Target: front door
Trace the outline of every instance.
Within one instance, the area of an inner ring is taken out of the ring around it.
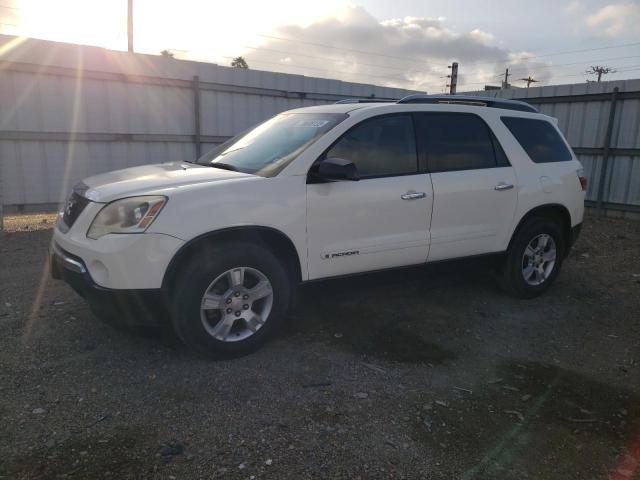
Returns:
[[[433,197],[429,174],[419,172],[412,114],[392,114],[367,119],[346,132],[321,158],[337,157],[352,161],[358,170],[361,180],[323,183],[308,183],[307,188],[307,226],[308,264],[310,279],[327,277],[425,262],[428,256],[429,230]]]

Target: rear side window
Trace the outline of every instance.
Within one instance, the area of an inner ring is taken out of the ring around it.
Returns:
[[[374,177],[399,175],[417,173],[417,155],[412,117],[405,114],[376,117],[365,121],[355,126],[340,138],[325,154],[325,158],[336,157],[352,161],[355,165],[361,177]]]
[[[508,160],[497,140],[485,122],[479,117],[473,114],[451,113],[426,113],[418,115],[420,119],[420,133],[427,157],[430,172],[438,172],[492,168],[509,165]]]
[[[571,154],[555,127],[547,121],[543,120],[515,117],[501,117],[502,121],[507,127],[534,163],[543,163],[569,161],[572,160]]]

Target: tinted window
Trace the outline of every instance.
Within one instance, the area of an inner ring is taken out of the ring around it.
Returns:
[[[572,156],[566,145],[553,125],[546,121],[542,120],[513,117],[501,117],[502,121],[507,127],[529,156],[534,163],[542,163],[566,161],[572,160]]]
[[[496,155],[494,151],[494,142],[489,128],[483,120],[477,116],[471,114],[430,113],[421,115],[421,131],[424,138],[428,164],[431,171],[435,172],[492,168],[497,166]],[[506,156],[501,160],[508,163]]]
[[[398,175],[417,172],[417,156],[412,117],[408,115],[395,115],[374,118],[367,120],[351,129],[325,153],[325,158],[336,157],[352,161],[356,166],[361,177]]]
[[[491,134],[492,140],[494,145],[494,149],[496,158],[496,163],[498,167],[506,167],[511,165],[501,145],[498,140],[492,132]]]

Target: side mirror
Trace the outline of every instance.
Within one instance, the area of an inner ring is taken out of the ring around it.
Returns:
[[[317,179],[332,181],[340,181],[344,180],[353,181],[361,180],[355,164],[351,161],[335,157],[323,159],[317,166],[316,175]]]

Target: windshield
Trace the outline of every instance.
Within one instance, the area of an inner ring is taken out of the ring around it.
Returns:
[[[344,114],[294,113],[284,113],[272,118],[254,128],[231,139],[201,157],[197,163],[232,170],[264,176],[272,176],[276,174],[301,153],[317,139],[348,116]]]

